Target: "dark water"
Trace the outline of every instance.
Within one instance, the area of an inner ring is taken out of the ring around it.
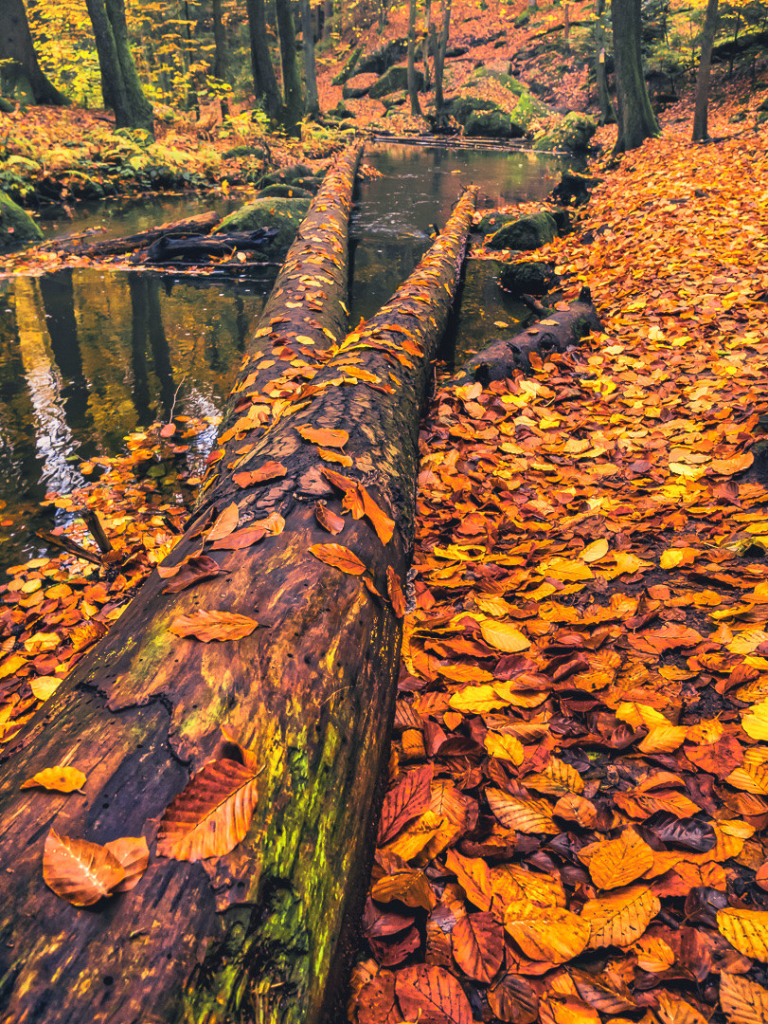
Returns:
[[[77,465],[84,459],[117,452],[126,433],[172,413],[215,418],[227,396],[252,327],[268,295],[276,272],[273,267],[239,279],[143,274],[116,271],[64,270],[38,278],[15,277],[0,282],[0,568],[42,553],[42,543],[31,534],[31,528],[52,528],[51,513],[38,509],[46,491],[65,493],[84,482]],[[481,206],[544,197],[558,180],[563,164],[559,159],[518,152],[473,152],[400,145],[368,145],[364,159],[385,174],[359,186],[351,228],[351,322],[374,313],[411,271],[429,245],[432,225],[443,226],[462,187],[473,182],[481,187]],[[525,311],[506,300],[496,287],[497,265],[490,261],[470,261],[452,337],[459,355],[477,349],[499,333],[495,320],[513,324]],[[147,198],[78,209],[75,220],[47,227],[55,234],[106,224],[109,235],[128,234],[213,207],[223,214],[243,200],[206,201],[201,197]]]

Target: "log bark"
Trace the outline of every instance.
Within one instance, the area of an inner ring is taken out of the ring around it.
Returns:
[[[163,594],[164,581],[154,573],[102,643],[86,656],[20,738],[4,767],[0,803],[0,994],[13,1024],[136,1024],[214,1023],[311,1024],[338,1012],[346,923],[359,912],[366,886],[376,798],[388,752],[388,734],[394,700],[401,630],[388,598],[375,596],[360,576],[347,575],[311,555],[310,545],[337,541],[357,553],[379,593],[387,595],[387,567],[404,576],[412,546],[419,411],[430,374],[430,360],[447,319],[474,198],[462,199],[447,229],[397,296],[366,328],[344,338],[338,329],[346,283],[345,217],[323,186],[265,308],[222,428],[199,513],[167,562],[198,548],[200,520],[236,500],[241,526],[275,512],[285,517],[284,532],[241,550],[208,550],[223,572],[179,594]],[[161,858],[153,850],[157,824],[168,805],[217,749],[223,726],[259,758],[258,801],[246,838],[227,856],[195,863]],[[50,829],[102,843],[120,836],[146,834],[153,852],[148,869],[136,888],[79,911],[46,889],[39,870],[43,841]],[[317,449],[296,431],[307,426],[348,430],[349,472],[395,521],[393,538],[384,545],[367,518],[347,519],[338,538],[321,530],[315,515],[318,498],[340,513],[340,494],[326,479]],[[263,624],[243,640],[206,643],[170,634],[173,618],[199,609],[239,612]],[[18,788],[43,765],[72,764],[86,772],[85,798]],[[239,487],[232,474],[280,459],[286,475],[259,485]],[[329,175],[332,185],[354,170],[355,156]],[[290,301],[303,290],[301,309]]]
[[[478,382],[484,386],[491,381],[512,377],[516,371],[530,371],[530,353],[544,355],[554,351],[561,352],[576,344],[589,332],[603,330],[597,311],[592,303],[589,289],[583,288],[578,300],[569,304],[569,309],[560,311],[546,311],[536,303],[539,312],[545,312],[546,316],[511,338],[494,340],[480,352],[469,359],[451,379],[453,385]]]
[[[97,256],[118,255],[146,247],[163,237],[176,237],[195,235],[204,235],[211,231],[221,219],[219,215],[211,211],[173,222],[168,222],[130,236],[97,240],[80,236],[60,238],[44,244],[40,248],[50,252],[80,256]]]

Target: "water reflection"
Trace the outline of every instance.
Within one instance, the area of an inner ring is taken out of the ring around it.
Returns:
[[[167,419],[172,411],[192,416],[215,415],[228,394],[249,332],[263,305],[270,281],[223,283],[206,279],[177,279],[135,274],[64,270],[39,279],[19,278],[0,282],[0,481],[2,564],[12,564],[36,552],[39,545],[29,537],[29,529],[43,524],[37,505],[47,490],[66,492],[83,482],[77,467],[81,459],[114,452],[127,433],[158,418]]]

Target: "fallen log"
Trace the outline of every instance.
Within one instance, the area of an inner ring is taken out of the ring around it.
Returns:
[[[466,362],[451,379],[452,383],[459,385],[477,381],[485,386],[488,382],[513,376],[516,370],[527,372],[531,370],[530,357],[532,353],[544,355],[554,351],[561,352],[576,344],[591,331],[602,331],[602,325],[592,301],[589,289],[585,287],[581,291],[578,300],[571,302],[565,310],[546,310],[535,302],[534,307],[539,315],[546,314],[523,331],[508,339],[496,339]]]
[[[190,236],[179,238],[163,235],[147,247],[134,255],[133,261],[156,265],[174,264],[178,261],[193,264],[208,262],[213,259],[231,256],[237,252],[259,251],[277,234],[277,229],[260,228],[249,232],[234,232],[213,237]]]
[[[93,241],[92,237],[75,236],[55,239],[40,246],[42,250],[59,254],[87,257],[118,255],[146,247],[161,237],[168,236],[176,237],[194,235],[206,235],[221,219],[219,215],[211,211],[173,222],[168,222],[134,235]]]
[[[293,262],[279,279],[255,332],[277,358],[251,353],[242,370],[212,465],[202,509],[159,573],[153,574],[106,638],[81,663],[20,737],[3,769],[0,803],[0,990],[9,1022],[57,1024],[175,1024],[183,1021],[276,1024],[313,1024],[335,1012],[344,977],[345,927],[359,913],[367,883],[373,811],[387,757],[400,635],[395,603],[412,547],[419,414],[440,332],[447,320],[475,197],[463,197],[446,230],[393,301],[363,329],[324,347],[307,345],[288,329],[297,350],[311,349],[311,358],[290,357],[273,337],[283,300],[315,277],[307,231],[296,243],[307,259],[302,276]],[[102,843],[125,836],[147,836],[153,855],[135,888],[78,910],[46,888],[41,875],[41,853],[52,828],[62,835]],[[204,642],[172,634],[202,611],[235,613],[259,622],[238,640]],[[75,765],[85,773],[84,797],[18,787],[45,765]],[[206,820],[198,802],[181,795],[214,771],[242,781]],[[322,322],[326,302],[335,314],[342,300],[328,281],[322,310],[285,306],[285,322],[318,331],[300,315]],[[337,227],[344,218],[329,206],[314,222],[315,250],[324,249],[323,225]],[[240,835],[246,811],[245,836],[219,856],[196,861],[180,859]],[[316,442],[354,463],[350,466],[326,463]],[[267,392],[274,392],[269,419],[243,413],[264,404]],[[327,549],[314,546],[336,541],[342,546],[343,572]],[[327,472],[326,466],[351,474],[348,482]],[[230,741],[221,760],[222,727]],[[179,589],[190,573],[198,584]]]

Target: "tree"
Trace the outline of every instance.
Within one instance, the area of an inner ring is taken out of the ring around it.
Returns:
[[[264,0],[246,0],[248,17],[251,57],[255,95],[267,116],[275,120],[280,114],[282,103],[279,88],[271,60],[267,38],[267,26]]]
[[[303,103],[301,81],[297,56],[295,32],[293,18],[290,7],[290,0],[275,0],[276,14],[281,58],[285,115],[285,126],[294,131],[301,120],[303,112]]]
[[[445,121],[445,107],[443,91],[443,73],[448,40],[449,36],[452,0],[443,0],[443,19],[439,38],[437,36],[433,25],[432,30],[432,35],[434,50],[435,115],[437,127],[441,127]]]
[[[300,0],[303,43],[303,59],[306,97],[305,102],[305,112],[309,114],[319,114],[319,104],[316,73],[313,18],[309,0]]]
[[[595,65],[595,74],[600,114],[599,118],[600,124],[615,123],[616,117],[612,106],[608,87],[606,65],[606,30],[604,22],[605,10],[605,0],[597,0],[596,7],[596,20],[594,28],[594,41],[596,50]]]
[[[702,141],[708,138],[708,95],[709,91],[711,59],[718,19],[719,0],[708,0],[702,36],[700,62],[697,74],[692,141]]]
[[[228,52],[225,26],[223,21],[222,10],[222,0],[212,0],[212,15],[215,50],[213,73],[218,82],[225,84],[228,66]],[[223,117],[229,113],[229,103],[227,97],[225,93],[221,97],[221,110]]]
[[[659,134],[659,126],[651,106],[643,72],[641,52],[641,0],[612,0],[612,17],[618,126],[619,130],[614,152],[618,153],[638,148],[644,140]]]
[[[61,105],[68,101],[50,81],[40,67],[35,51],[23,0],[1,0],[0,7],[0,77],[3,91],[11,95],[17,90],[32,97],[35,103]]]
[[[417,116],[421,115],[418,93],[415,64],[415,52],[416,48],[415,37],[416,0],[409,0],[409,12],[407,46],[407,84],[412,116]]]
[[[130,48],[126,21],[124,0],[86,0],[86,5],[93,28],[101,75],[103,93],[105,104],[114,110],[116,127],[141,128],[153,133],[153,110],[143,91]]]

